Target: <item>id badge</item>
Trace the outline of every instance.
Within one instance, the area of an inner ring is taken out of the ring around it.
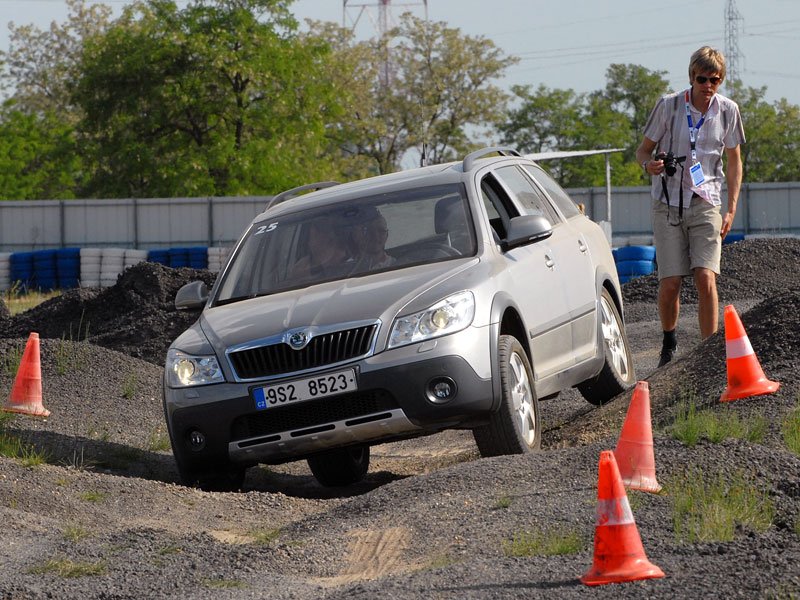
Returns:
[[[690,172],[692,180],[694,186],[697,187],[701,185],[705,182],[705,177],[702,168],[701,164],[699,162],[694,164],[690,168]]]

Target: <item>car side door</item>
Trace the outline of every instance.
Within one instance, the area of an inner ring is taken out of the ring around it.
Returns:
[[[534,377],[537,381],[562,370],[572,363],[572,345],[570,325],[564,310],[564,289],[554,268],[553,253],[547,239],[499,252],[502,267],[498,271],[496,279],[499,288],[508,292],[519,309],[525,326],[531,351]],[[519,208],[511,199],[510,190],[500,182],[495,171],[482,177],[480,188],[491,226],[499,249],[506,235],[511,218],[521,215]]]
[[[580,211],[570,197],[547,172],[538,165],[522,163],[522,167],[535,183],[542,202],[547,202],[549,206],[555,205],[563,216],[559,225],[554,226],[554,238],[558,229],[559,251],[569,276],[563,278],[568,307],[572,324],[575,361],[579,362],[597,356],[597,340],[598,292],[595,271],[595,264],[591,251],[591,245],[582,226],[594,226]]]

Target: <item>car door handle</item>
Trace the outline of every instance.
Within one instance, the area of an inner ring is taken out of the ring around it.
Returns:
[[[588,246],[586,245],[582,239],[578,239],[578,244],[579,250],[580,252],[585,254],[588,250]]]
[[[544,255],[545,261],[545,265],[546,265],[548,269],[553,270],[555,265],[555,261],[548,255],[546,254]]]

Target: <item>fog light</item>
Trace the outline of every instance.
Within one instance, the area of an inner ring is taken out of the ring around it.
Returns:
[[[198,430],[190,431],[188,438],[190,449],[194,451],[198,451],[202,450],[205,446],[206,442],[206,438],[204,434]]]
[[[453,399],[457,392],[457,387],[454,381],[448,377],[439,377],[430,381],[428,385],[428,396],[430,401],[438,404],[445,403]]]

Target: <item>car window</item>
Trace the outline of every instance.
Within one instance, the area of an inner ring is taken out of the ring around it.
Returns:
[[[409,267],[414,265],[476,255],[477,245],[473,221],[463,184],[452,184],[411,189],[311,208],[254,223],[246,234],[221,282],[215,302],[222,302],[316,284],[321,282]]]
[[[537,165],[532,165],[526,164],[522,166],[540,186],[542,186],[561,211],[564,216],[568,219],[581,213],[577,206],[574,202],[558,183],[543,169]]]
[[[514,165],[497,168],[495,173],[517,199],[525,212],[528,214],[544,216],[553,225],[559,222],[559,218],[549,202],[530,180]]]
[[[519,216],[519,212],[508,197],[505,191],[493,174],[488,174],[481,181],[480,187],[483,201],[489,218],[493,233],[498,240],[505,239],[509,221],[511,217]]]

